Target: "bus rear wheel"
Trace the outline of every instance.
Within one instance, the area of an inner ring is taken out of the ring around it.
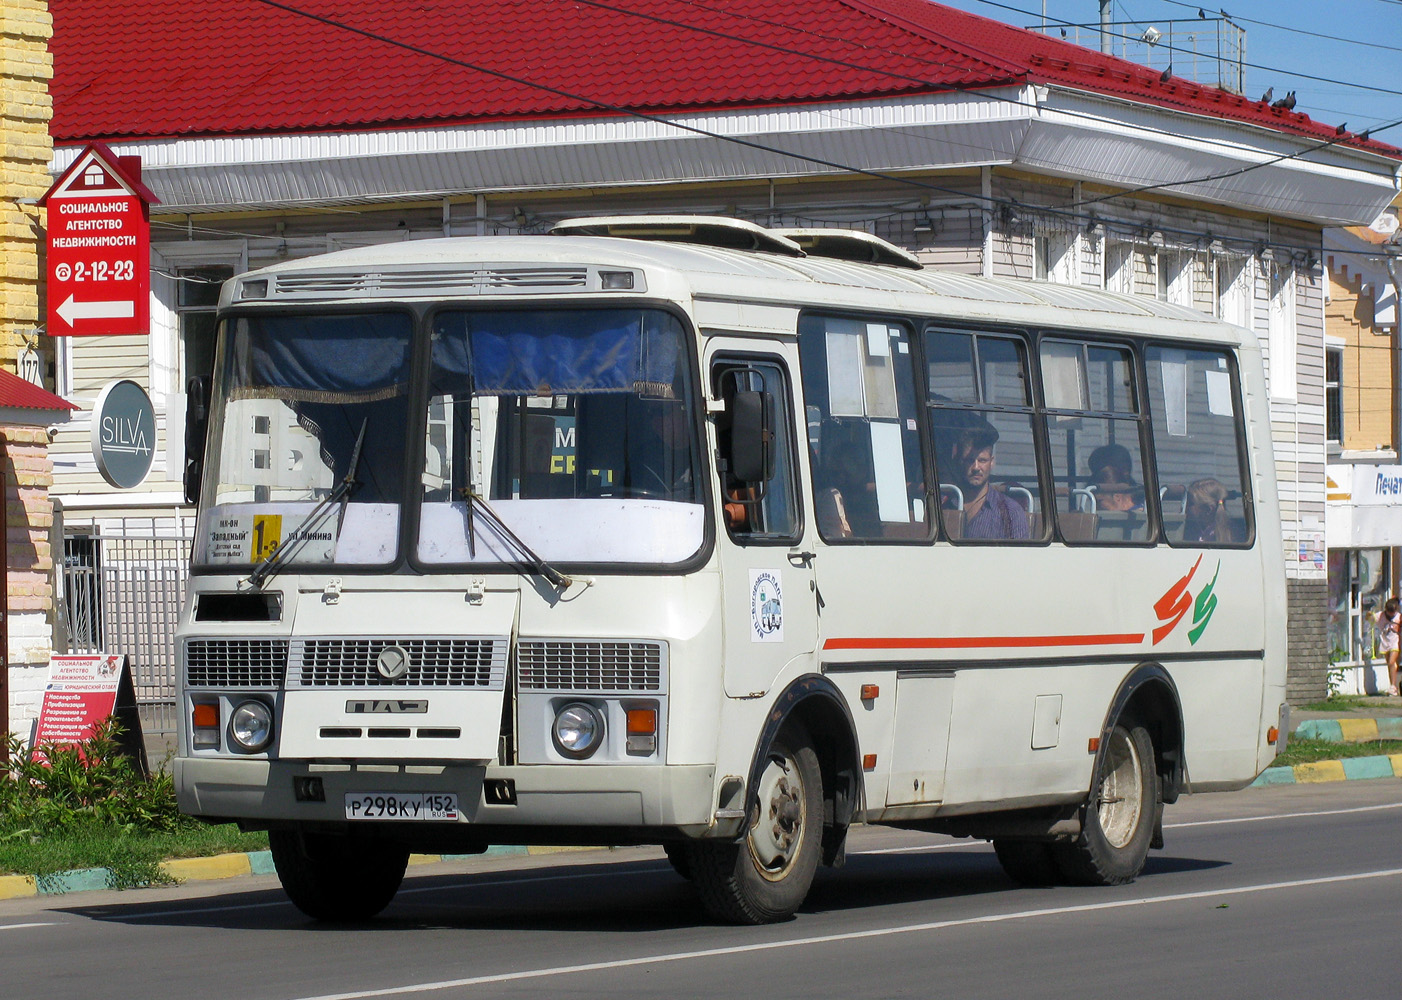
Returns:
[[[818,758],[805,733],[792,726],[775,738],[760,772],[745,838],[737,843],[696,843],[690,846],[690,875],[708,912],[720,919],[743,924],[770,923],[790,918],[806,898],[818,865],[822,827],[822,781]]]
[[[1073,841],[1052,843],[1051,850],[1065,878],[1076,885],[1116,885],[1133,881],[1143,869],[1150,846],[1160,797],[1160,790],[1152,740],[1147,730],[1133,720],[1121,719],[1113,728],[1098,765],[1090,798],[1083,809],[1081,831]]]
[[[383,910],[394,897],[403,879],[409,856],[408,848],[387,841],[284,830],[271,830],[269,834],[269,845],[279,879],[293,904],[306,915],[321,921],[345,922],[369,919]]]

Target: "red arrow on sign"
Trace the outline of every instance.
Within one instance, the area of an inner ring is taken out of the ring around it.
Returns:
[[[76,320],[95,319],[132,318],[135,312],[135,302],[129,300],[78,302],[71,293],[66,300],[56,308],[56,313],[71,327],[76,327]]]

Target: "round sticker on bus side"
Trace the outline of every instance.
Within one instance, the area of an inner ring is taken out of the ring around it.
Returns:
[[[751,589],[751,641],[756,642],[783,642],[783,615],[781,578],[778,570],[752,570],[750,571]]]

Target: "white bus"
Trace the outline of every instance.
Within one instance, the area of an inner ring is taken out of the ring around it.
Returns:
[[[766,229],[727,219],[576,219],[549,236],[441,239],[353,250],[258,269],[226,282],[205,441],[196,379],[186,490],[200,503],[190,588],[180,633],[178,797],[188,814],[268,829],[277,870],[294,904],[316,919],[367,918],[393,899],[411,851],[471,854],[499,844],[660,844],[714,916],[743,923],[782,920],[802,904],[819,864],[840,865],[850,826],[876,823],[990,840],[1015,881],[1115,884],[1135,878],[1161,837],[1163,807],[1182,792],[1243,787],[1271,760],[1284,718],[1284,574],[1261,353],[1251,333],[1166,303],[1080,288],[934,272],[884,241],[846,232]]]

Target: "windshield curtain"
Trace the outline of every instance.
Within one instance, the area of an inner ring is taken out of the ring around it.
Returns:
[[[419,554],[421,561],[445,565],[514,560],[509,547],[480,516],[468,514],[470,495],[485,499],[507,524],[547,561],[598,563],[674,563],[695,553],[701,544],[704,522],[688,346],[680,321],[664,311],[652,309],[453,311],[439,314],[434,321]]]
[[[406,312],[241,317],[226,323],[218,376],[195,562],[222,566],[258,564],[283,545],[298,543],[284,558],[289,564],[383,565],[395,559],[404,475],[413,320]],[[347,476],[352,481],[341,502],[317,508]]]

